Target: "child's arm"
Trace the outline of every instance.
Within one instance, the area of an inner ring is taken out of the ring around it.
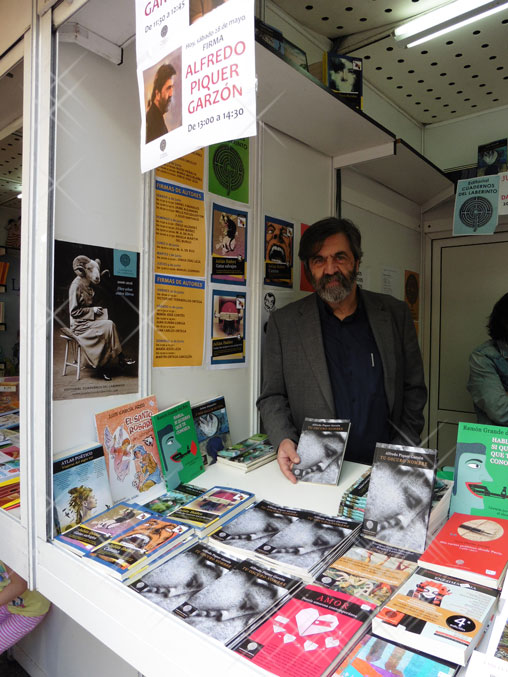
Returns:
[[[24,593],[27,589],[27,585],[26,581],[13,571],[9,569],[8,576],[10,581],[8,585],[0,591],[0,606],[3,606],[11,602]]]

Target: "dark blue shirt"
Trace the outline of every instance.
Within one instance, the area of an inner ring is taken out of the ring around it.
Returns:
[[[388,405],[384,385],[384,376],[381,358],[359,293],[358,306],[353,314],[341,320],[334,315],[332,309],[318,297],[318,303],[324,347],[334,399],[336,417],[342,419],[350,419],[351,425],[345,455],[346,460],[371,464],[376,442],[389,442]]]

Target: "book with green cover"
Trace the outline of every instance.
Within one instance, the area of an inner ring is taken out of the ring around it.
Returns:
[[[152,421],[155,437],[161,460],[166,484],[168,490],[174,489],[178,484],[189,482],[204,471],[203,459],[199,447],[198,439],[189,401],[184,401],[173,405],[153,415]]]
[[[488,516],[508,519],[508,428],[493,425],[460,422],[458,429],[453,489],[450,504],[450,515],[456,512],[466,514]]]

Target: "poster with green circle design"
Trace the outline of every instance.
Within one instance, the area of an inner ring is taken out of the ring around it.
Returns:
[[[249,138],[243,138],[209,146],[209,177],[208,190],[214,194],[247,204],[249,200]]]

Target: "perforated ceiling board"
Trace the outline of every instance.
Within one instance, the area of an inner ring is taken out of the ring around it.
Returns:
[[[316,0],[312,2],[301,0],[277,0],[276,4],[301,23],[331,39],[339,39],[346,47],[343,52],[364,58],[364,79],[416,121],[425,124],[440,122],[508,105],[508,10],[499,13],[417,47],[406,49],[400,47],[390,35],[394,22],[399,22],[444,3],[440,1],[384,0]],[[360,49],[348,50],[347,46],[369,34],[365,31],[372,30],[377,34],[376,41]]]

